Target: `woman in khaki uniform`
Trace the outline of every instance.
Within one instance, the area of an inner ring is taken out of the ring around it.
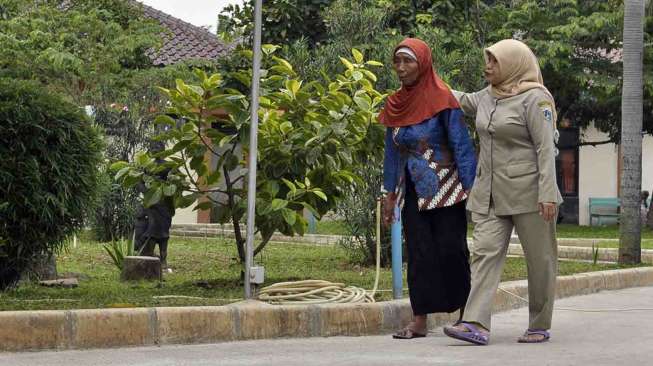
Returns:
[[[518,342],[532,343],[548,341],[555,293],[555,281],[557,269],[557,244],[555,234],[555,219],[558,205],[563,202],[555,180],[555,147],[554,143],[556,112],[553,98],[544,85],[536,57],[524,43],[516,40],[502,40],[485,50],[486,66],[484,75],[491,86],[476,93],[454,92],[465,114],[476,117],[476,130],[480,139],[480,152],[475,181],[466,207],[472,212],[474,226],[471,269],[472,273],[472,289],[465,307],[463,321],[445,328],[445,333],[451,337],[481,345],[488,344],[491,325],[491,310],[505,260],[512,230],[515,229],[522,245],[527,263],[530,325]]]

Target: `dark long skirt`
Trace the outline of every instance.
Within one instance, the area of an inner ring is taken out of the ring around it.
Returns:
[[[417,206],[417,197],[413,183],[407,178],[405,202],[402,214],[402,222],[407,245],[408,261],[408,268],[407,279],[411,304],[414,315],[420,315],[439,312],[452,312],[464,307],[470,291],[470,276],[469,253],[466,240],[467,221],[464,201],[453,206],[419,212]]]

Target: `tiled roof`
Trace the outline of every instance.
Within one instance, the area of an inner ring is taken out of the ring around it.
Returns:
[[[143,9],[144,17],[158,21],[162,26],[168,30],[162,34],[162,45],[160,49],[156,50],[149,50],[147,53],[155,65],[170,65],[181,61],[202,59],[205,60],[214,60],[228,53],[231,48],[223,43],[216,36],[203,28],[195,26],[135,0],[130,0]]]

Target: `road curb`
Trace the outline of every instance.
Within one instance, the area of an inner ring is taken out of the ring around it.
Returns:
[[[594,250],[598,251],[596,258],[597,261],[610,262],[617,262],[619,257],[617,248],[598,248],[571,246],[558,246],[558,259],[564,259],[590,261],[594,261]],[[641,262],[647,264],[653,264],[653,250],[647,249],[643,249],[641,252]],[[523,256],[523,250],[520,244],[509,244],[508,254],[511,255]]]
[[[48,311],[14,311],[0,312],[0,351],[19,351],[53,349],[57,350],[174,344],[209,343],[242,340],[286,337],[357,336],[376,334],[387,334],[406,324],[411,318],[411,309],[408,299],[368,304],[345,304],[277,306],[250,300],[224,306],[142,308],[124,309],[103,309]],[[594,293],[600,291],[653,285],[653,268],[632,268],[627,269],[585,273],[558,277],[556,294],[558,298]],[[517,297],[527,297],[527,281],[521,280],[502,283],[495,297],[493,312],[506,311],[524,306],[525,302]],[[453,322],[458,316],[454,314],[435,314],[429,317],[429,327],[433,328]]]

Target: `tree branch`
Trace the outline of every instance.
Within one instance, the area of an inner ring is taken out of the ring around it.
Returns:
[[[223,190],[218,189],[202,190],[197,189],[193,190],[194,189],[188,189],[188,191],[195,193],[219,193],[228,194],[228,192]]]
[[[563,146],[558,146],[558,149],[562,150],[563,149],[570,149],[579,147],[584,146],[591,146],[595,147],[598,145],[602,145],[611,143],[615,143],[617,142],[613,139],[608,139],[610,140],[598,141],[580,142],[576,144]]]
[[[256,248],[254,251],[253,256],[256,256],[267,244],[270,240],[273,234],[274,233],[271,233],[265,237],[263,237],[260,243]]]
[[[239,257],[242,263],[245,259],[244,246],[243,248],[244,241],[240,229],[240,222],[233,214],[235,206],[234,194],[232,189],[233,183],[230,181],[228,169],[223,165],[222,167],[224,174],[226,190],[227,191],[228,205],[232,214],[232,222],[234,229],[234,233],[236,241]]]
[[[202,143],[210,152],[216,156],[220,156],[220,154],[211,147],[211,145],[206,142],[198,129],[197,132],[197,134],[199,138]]]
[[[232,184],[232,185],[239,181],[240,180],[246,177],[244,176],[246,175],[241,175],[231,182]]]

